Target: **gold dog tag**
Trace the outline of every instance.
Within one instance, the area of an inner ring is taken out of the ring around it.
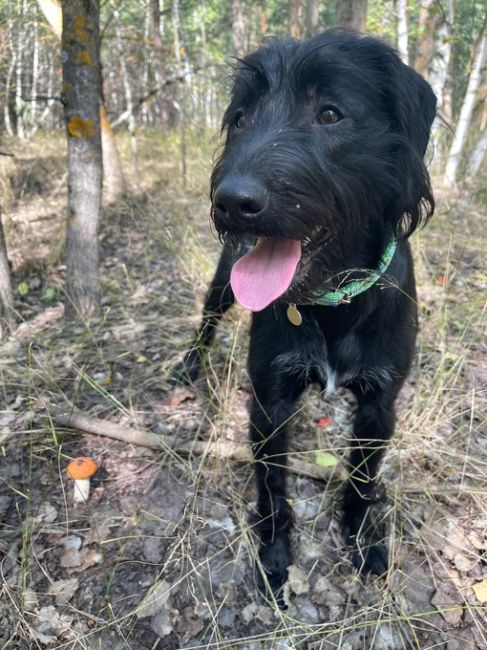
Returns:
[[[287,317],[290,322],[295,326],[300,326],[302,323],[302,317],[299,311],[294,303],[290,303],[287,309]]]

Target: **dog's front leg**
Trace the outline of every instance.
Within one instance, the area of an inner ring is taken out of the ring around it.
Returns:
[[[261,540],[259,555],[265,572],[265,577],[258,573],[259,587],[264,594],[267,590],[267,583],[282,607],[282,600],[280,596],[281,587],[287,579],[289,565],[292,561],[292,553],[289,536],[293,521],[292,512],[286,496],[286,463],[287,441],[286,427],[295,410],[297,400],[304,387],[295,378],[280,375],[278,379],[279,386],[273,386],[274,390],[256,391],[251,412],[250,432],[255,464],[255,472],[258,495],[257,509],[258,517],[256,528]]]
[[[394,432],[395,417],[394,412],[394,402],[398,386],[392,386],[387,389],[368,390],[364,391],[360,388],[353,391],[359,401],[354,423],[354,437],[350,459],[350,474],[344,497],[344,529],[347,540],[353,547],[353,563],[361,572],[382,575],[388,568],[388,549],[382,542],[377,523],[374,519],[374,505],[381,497],[377,494],[378,490],[377,472],[386,448],[387,442]]]

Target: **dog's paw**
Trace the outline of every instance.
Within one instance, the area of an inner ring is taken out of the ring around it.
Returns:
[[[282,588],[288,577],[288,568],[293,559],[289,539],[287,537],[278,536],[273,542],[269,542],[262,546],[259,552],[259,556],[262,566],[257,569],[257,583],[260,591],[266,597],[270,596],[271,591],[279,607],[282,609],[286,608],[283,598]]]
[[[375,574],[380,576],[386,573],[388,569],[388,550],[386,545],[378,542],[368,541],[364,540],[363,543],[353,543],[352,560],[354,566],[358,569],[360,573],[365,575],[370,573]]]
[[[171,379],[176,383],[188,386],[195,382],[199,375],[201,367],[201,359],[198,351],[190,351],[182,361],[176,364],[171,371]]]

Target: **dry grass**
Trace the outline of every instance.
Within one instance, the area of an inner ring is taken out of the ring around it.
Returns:
[[[486,402],[485,289],[481,208],[462,196],[437,190],[439,210],[428,229],[414,239],[422,325],[417,364],[401,396],[398,430],[381,471],[390,496],[385,511],[389,528],[391,568],[386,578],[360,581],[353,572],[340,535],[337,515],[340,484],[338,476],[326,485],[293,476],[289,490],[296,513],[296,570],[291,586],[298,594],[286,612],[262,603],[254,584],[255,539],[247,515],[254,496],[250,467],[209,457],[181,458],[166,449],[157,454],[99,438],[58,429],[46,415],[45,404],[70,402],[98,417],[135,425],[182,439],[245,439],[250,389],[245,371],[247,315],[236,310],[222,325],[203,376],[194,391],[175,391],[168,377],[191,337],[219,247],[207,224],[207,183],[214,145],[207,138],[191,141],[186,188],[182,187],[177,137],[164,141],[153,134],[140,135],[139,183],[123,201],[106,209],[102,231],[102,271],[103,315],[93,322],[74,325],[59,320],[34,336],[4,343],[0,372],[4,405],[0,413],[0,439],[4,465],[0,487],[0,510],[5,522],[0,537],[1,648],[162,648],[317,649],[486,648],[486,608],[472,588],[487,578]],[[59,260],[64,208],[61,139],[37,139],[21,148],[12,143],[24,171],[10,170],[10,242],[15,254],[16,286],[23,280],[29,292],[17,299],[18,315],[29,320],[44,307],[41,298],[49,287],[62,299],[64,269]],[[346,455],[350,436],[350,398],[343,392],[330,402],[312,390],[301,406],[292,452],[312,458],[317,448]],[[92,454],[102,465],[89,504],[75,509],[63,471],[69,457]],[[314,426],[324,414],[332,420],[327,429]],[[156,588],[156,603],[147,603],[150,587]]]

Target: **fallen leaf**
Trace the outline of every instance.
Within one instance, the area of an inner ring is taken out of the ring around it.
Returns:
[[[319,604],[323,604],[329,607],[343,605],[347,602],[347,594],[341,588],[337,586],[325,576],[320,576],[316,582],[313,591],[313,602]]]
[[[182,403],[188,400],[195,400],[195,394],[187,388],[183,387],[177,387],[174,391],[170,399],[169,403],[171,407],[177,407]]]
[[[173,628],[170,615],[168,610],[162,610],[155,615],[152,619],[150,624],[152,629],[159,637],[163,637],[167,636],[173,632]]]
[[[331,418],[327,417],[322,417],[316,422],[316,426],[320,428],[325,428],[329,427],[332,423],[332,422]]]
[[[309,591],[309,583],[308,578],[304,572],[300,569],[294,565],[291,565],[288,570],[288,580],[287,582],[292,593],[298,595],[306,593]]]
[[[98,551],[87,549],[83,549],[79,551],[72,549],[68,549],[64,554],[60,562],[61,566],[67,569],[69,573],[73,573],[83,571],[92,566],[101,562],[103,556]]]
[[[36,611],[33,617],[33,625],[29,627],[29,631],[35,639],[44,644],[50,644],[56,642],[59,636],[63,636],[64,640],[68,640],[72,638],[74,634],[72,629],[73,623],[73,617],[68,615],[60,615],[54,606],[48,606]]]
[[[31,612],[39,605],[38,600],[36,592],[32,588],[27,588],[22,593],[23,600],[23,604],[25,611]]]
[[[257,603],[249,603],[242,609],[241,614],[243,621],[247,624],[253,621],[256,617],[259,609]]]
[[[65,605],[69,602],[79,587],[79,581],[76,577],[71,579],[60,580],[51,584],[48,591],[48,595],[54,596],[57,605]]]
[[[315,463],[323,467],[335,467],[338,463],[338,459],[333,455],[329,453],[325,452],[315,452]]]
[[[170,584],[163,580],[153,584],[139,605],[137,606],[136,613],[137,618],[141,619],[150,616],[154,616],[167,607],[170,594]]]
[[[487,603],[487,579],[485,579],[479,582],[472,586],[474,592],[477,599],[480,603]]]
[[[440,585],[436,591],[431,601],[431,602],[437,609],[446,622],[452,625],[458,625],[462,619],[463,613],[463,608],[461,604],[461,597],[454,585],[450,583],[440,583]]]
[[[76,551],[80,549],[82,544],[82,540],[79,536],[73,535],[69,535],[71,536],[67,536],[63,541],[63,544],[66,550],[76,550]]]
[[[34,522],[39,523],[43,522],[46,523],[52,523],[56,520],[58,515],[58,509],[51,504],[47,502],[43,502],[40,506],[38,512],[34,518]]]

